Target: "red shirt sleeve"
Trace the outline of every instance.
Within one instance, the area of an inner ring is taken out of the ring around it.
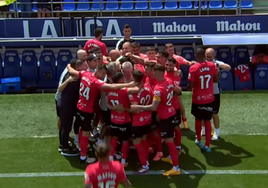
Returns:
[[[194,65],[190,67],[188,76],[188,80],[194,82],[195,78],[194,80],[195,66]]]
[[[117,164],[121,166],[118,167],[118,171],[117,174],[118,180],[119,182],[123,182],[127,180],[126,174],[125,173],[124,168],[122,164]]]
[[[95,83],[98,89],[101,90],[101,87],[106,83],[104,81],[98,80],[97,77]]]
[[[101,48],[102,55],[107,56],[108,56],[107,47],[104,43],[102,43]]]
[[[189,65],[189,61],[184,58],[180,56],[175,56],[175,60],[177,61],[177,65],[176,68],[179,69],[180,69],[180,66],[183,65]]]
[[[217,76],[218,74],[218,69],[216,65],[217,64],[212,63],[214,64],[214,68],[213,73],[214,71],[214,76]]]

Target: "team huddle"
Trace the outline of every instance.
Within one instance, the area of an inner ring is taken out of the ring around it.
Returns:
[[[58,89],[61,94],[60,100],[57,100],[60,120],[60,150],[63,155],[70,156],[80,155],[81,162],[94,163],[88,166],[85,175],[86,187],[108,187],[113,186],[117,187],[118,183],[122,184],[126,187],[131,186],[124,173],[124,167],[128,166],[127,160],[130,146],[133,144],[137,152],[141,165],[139,173],[146,173],[149,169],[149,154],[156,152],[153,161],[161,160],[171,164],[173,168],[162,174],[165,176],[180,175],[179,158],[181,147],[181,131],[180,124],[183,123],[183,128],[188,128],[184,107],[182,103],[182,92],[180,86],[181,79],[180,72],[180,65],[184,64],[190,66],[188,80],[188,88],[193,93],[191,114],[195,117],[196,145],[206,152],[211,152],[210,148],[211,134],[212,130],[210,121],[213,116],[214,109],[219,107],[219,104],[215,104],[214,95],[214,84],[218,82],[218,73],[219,65],[212,61],[207,61],[205,56],[211,49],[198,48],[196,52],[196,62],[190,62],[181,57],[174,54],[174,48],[172,44],[166,44],[166,51],[155,52],[149,47],[147,55],[139,53],[139,44],[135,42],[131,43],[126,40],[122,45],[121,55],[114,57],[115,51],[110,56],[102,49],[104,43],[100,44],[99,35],[95,33],[96,41],[91,42],[95,44],[90,46],[88,41],[85,48],[87,54],[81,59],[75,59],[68,65]],[[87,156],[89,139],[94,135],[97,141],[95,150],[99,162],[95,163],[96,159]],[[75,120],[74,127],[76,148],[70,147],[68,142],[74,116]],[[200,140],[203,123],[205,127],[206,141],[204,146]],[[165,158],[162,150],[162,140],[168,148],[169,155]],[[120,163],[115,161],[118,157],[119,149],[121,152]],[[99,123],[101,126],[99,135],[96,129]],[[121,147],[117,147],[119,142]]]

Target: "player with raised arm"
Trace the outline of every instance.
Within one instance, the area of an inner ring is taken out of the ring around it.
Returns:
[[[78,109],[79,119],[81,126],[81,130],[79,134],[79,142],[81,150],[80,158],[81,162],[85,162],[90,163],[94,162],[95,160],[91,158],[87,158],[87,153],[88,139],[90,135],[91,127],[91,122],[94,116],[94,103],[100,98],[101,90],[114,90],[138,85],[134,83],[122,84],[108,84],[102,81],[106,75],[107,69],[105,65],[101,64],[97,67],[95,74],[88,71],[83,71],[79,72],[75,70],[69,65],[67,67],[70,74],[81,78],[79,96],[79,100],[77,105]]]
[[[127,178],[123,167],[118,161],[110,161],[109,158],[110,149],[109,145],[105,143],[101,143],[96,147],[95,152],[97,159],[98,157],[98,162],[90,165],[86,168],[85,175],[85,188],[118,188],[118,184],[122,184],[125,188],[130,188],[131,184]]]
[[[196,52],[196,57],[197,63],[190,67],[188,78],[189,81],[188,86],[189,90],[193,92],[192,99],[192,107],[191,112],[195,118],[195,126],[197,138],[195,142],[202,150],[206,150],[207,152],[211,152],[210,146],[211,138],[211,123],[210,121],[212,117],[213,113],[213,103],[214,99],[213,86],[213,82],[218,82],[218,71],[216,66],[213,62],[205,60],[205,52],[203,48],[198,48]],[[201,141],[201,137],[202,121],[204,121],[205,127],[206,139],[206,143],[204,147]]]
[[[178,162],[178,152],[175,145],[174,140],[174,132],[175,126],[177,122],[175,109],[172,104],[174,90],[178,94],[181,90],[174,86],[172,81],[168,79],[165,79],[164,75],[165,71],[165,66],[157,64],[154,68],[154,75],[158,83],[154,88],[154,92],[153,103],[149,105],[131,105],[131,110],[140,110],[157,111],[160,121],[161,135],[169,149],[170,157],[162,159],[163,161],[168,162],[173,164],[173,168],[162,175],[167,176],[178,175],[180,174],[180,170]]]

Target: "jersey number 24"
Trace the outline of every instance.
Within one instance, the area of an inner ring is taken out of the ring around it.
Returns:
[[[80,85],[80,93],[79,91],[80,96],[83,96],[87,101],[89,98],[90,88],[86,86],[81,82]]]

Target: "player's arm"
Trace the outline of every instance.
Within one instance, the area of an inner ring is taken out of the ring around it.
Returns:
[[[123,188],[129,188],[131,185],[132,187],[132,185],[128,179],[127,179],[124,181],[119,183],[125,187]]]
[[[127,83],[117,84],[119,83],[115,84],[108,84],[106,83],[102,85],[101,89],[104,90],[114,90],[121,89],[125,87],[133,87],[138,85],[140,83],[133,82],[129,82],[131,83]]]
[[[115,111],[120,113],[124,111],[124,106],[123,108],[122,104],[118,104],[114,106],[110,105],[108,101],[108,97],[106,95],[105,99],[106,105],[109,110]]]
[[[175,86],[174,88],[174,92],[177,94],[181,93],[182,89],[181,91],[181,87]]]
[[[70,74],[75,76],[79,78],[80,76],[80,72],[75,70],[75,69],[72,68],[70,64],[68,64],[67,67],[68,71]]]
[[[214,83],[218,83],[219,82],[219,78],[218,71],[217,67],[215,66],[214,72],[214,76],[213,79]]]
[[[220,69],[224,70],[229,71],[231,70],[231,66],[225,63],[220,61],[216,61],[216,66]]]
[[[88,174],[86,172],[84,176],[85,176],[85,188],[91,188],[92,187],[92,183],[91,182]]]
[[[194,84],[194,76],[195,70],[193,66],[191,68],[190,66],[188,77],[188,90],[191,91],[193,90]]]
[[[71,76],[63,82],[58,88],[59,91],[61,92],[65,89],[68,84],[68,83],[72,82],[76,80],[74,77]]]
[[[140,88],[136,86],[135,87],[131,87],[127,89],[128,93],[128,94],[132,94],[137,93],[140,91]]]
[[[160,91],[154,91],[154,95],[152,104],[148,105],[131,105],[131,109],[136,111],[140,110],[149,111],[156,111],[158,107],[160,102],[161,102],[161,95]]]

